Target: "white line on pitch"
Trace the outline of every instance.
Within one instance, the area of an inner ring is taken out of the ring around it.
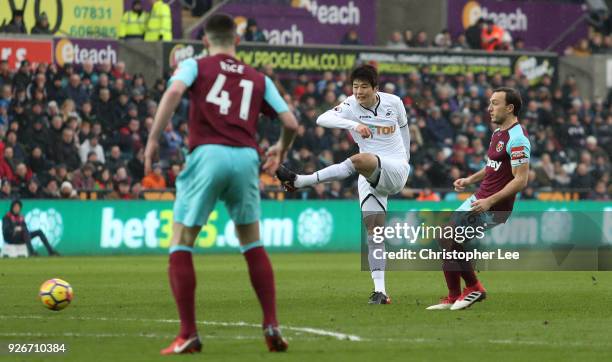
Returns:
[[[332,337],[339,340],[358,341],[365,341],[362,337],[355,335],[348,334],[309,327],[280,326],[282,329],[291,331],[307,333],[315,335]],[[169,319],[148,319],[126,318],[89,317],[74,317],[70,316],[65,319],[78,320],[114,321],[131,321],[155,323],[179,323],[179,320]],[[196,323],[204,325],[224,326],[229,327],[244,327],[261,328],[261,324],[248,323],[243,321],[235,322],[202,321],[201,321]],[[0,319],[41,319],[44,317],[35,315],[27,316],[6,316],[0,315]]]

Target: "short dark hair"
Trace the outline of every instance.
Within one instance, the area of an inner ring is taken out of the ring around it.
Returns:
[[[522,107],[522,100],[519,91],[513,88],[507,87],[502,87],[494,89],[493,93],[501,92],[505,92],[505,101],[507,106],[511,104],[514,106],[513,111],[514,116],[518,116]]]
[[[221,13],[212,15],[206,24],[204,30],[208,39],[213,45],[228,46],[233,44],[236,34],[236,26],[233,19],[230,15]]]
[[[358,67],[353,70],[350,76],[351,85],[355,80],[359,80],[367,82],[374,88],[377,86],[379,82],[377,69],[373,65],[365,64]]]

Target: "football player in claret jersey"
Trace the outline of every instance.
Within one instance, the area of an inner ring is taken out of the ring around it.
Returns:
[[[469,177],[454,180],[455,191],[463,191],[467,186],[480,182],[478,190],[463,203],[451,217],[451,222],[456,225],[469,225],[490,228],[505,222],[510,215],[517,194],[526,187],[528,180],[530,153],[530,144],[525,130],[517,120],[522,104],[518,90],[506,87],[495,89],[491,97],[488,109],[493,123],[499,127],[493,132],[487,153],[488,159],[486,167]],[[441,299],[440,303],[430,306],[427,310],[460,310],[486,298],[486,291],[476,276],[472,264],[466,260],[443,260],[443,270],[449,294]],[[463,245],[452,240],[439,240],[444,249],[463,251]],[[461,293],[461,278],[465,281],[465,287]]]
[[[271,80],[235,58],[235,46],[239,41],[233,19],[225,14],[217,14],[210,17],[205,27],[204,43],[210,55],[199,60],[191,59],[183,61],[170,80],[169,88],[162,97],[145,151],[145,171],[149,174],[161,132],[167,125],[184,92],[189,91],[189,153],[184,170],[177,177],[173,227],[168,268],[170,284],[178,309],[181,327],[178,337],[161,354],[174,354],[200,352],[201,342],[197,332],[195,318],[195,274],[192,259],[192,251],[195,239],[205,224],[218,199],[223,201],[235,225],[241,251],[247,263],[251,282],[262,308],[264,337],[270,351],[286,351],[287,343],[280,333],[276,316],[275,288],[272,266],[259,238],[260,195],[259,190],[259,159],[256,138],[256,126],[260,112],[264,111],[280,119],[283,125],[279,142],[269,149],[263,170],[273,175],[290,146],[297,128],[297,121]]]
[[[410,137],[405,107],[398,96],[378,91],[378,72],[372,65],[363,65],[353,70],[351,78],[354,94],[334,108],[323,113],[317,120],[318,126],[347,129],[358,145],[360,153],[352,156],[341,163],[335,164],[309,175],[298,175],[281,165],[276,175],[283,183],[286,190],[291,191],[321,183],[344,179],[359,173],[358,188],[363,219],[368,235],[368,260],[374,287],[369,300],[369,304],[389,304],[391,300],[386,293],[384,274],[386,264],[385,259],[374,255],[383,255],[385,247],[384,243],[374,243],[373,230],[376,226],[384,226],[388,196],[399,193],[406,184],[410,169],[409,164]]]

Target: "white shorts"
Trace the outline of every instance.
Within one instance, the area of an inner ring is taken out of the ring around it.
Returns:
[[[360,203],[362,211],[380,211],[378,210],[368,210],[364,209],[369,203],[365,203],[366,200],[373,197],[386,213],[387,207],[387,199],[389,195],[393,195],[399,193],[406,184],[410,169],[410,167],[406,159],[400,159],[381,157],[379,156],[381,166],[379,182],[374,186],[368,182],[364,176],[360,175],[358,179],[358,188]]]

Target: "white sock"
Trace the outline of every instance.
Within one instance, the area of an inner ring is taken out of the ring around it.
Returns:
[[[355,173],[356,171],[351,160],[347,159],[340,163],[329,166],[310,175],[298,175],[293,185],[297,188],[301,188],[320,183],[346,179]]]
[[[374,290],[377,292],[381,292],[386,295],[385,284],[384,275],[384,271],[377,270],[371,272],[372,277],[374,284]]]

